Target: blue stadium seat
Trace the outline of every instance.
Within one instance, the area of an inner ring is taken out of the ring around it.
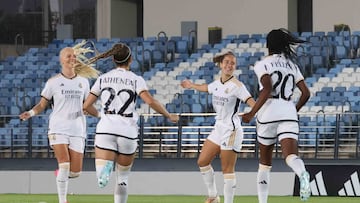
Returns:
[[[317,69],[318,68],[324,67],[325,66],[324,61],[324,60],[323,56],[319,55],[315,55],[311,57],[312,61],[312,64],[313,68]]]
[[[186,53],[186,55],[189,51],[188,41],[184,40],[178,40],[180,41],[176,41],[176,53]]]
[[[348,52],[345,47],[346,46],[340,45],[339,45],[335,47],[335,57],[338,59],[342,59],[347,58],[348,54]]]
[[[203,106],[199,103],[195,103],[191,104],[191,112],[194,113],[203,113],[204,111]]]

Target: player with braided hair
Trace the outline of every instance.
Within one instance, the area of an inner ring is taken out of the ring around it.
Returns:
[[[20,119],[25,120],[44,111],[49,104],[52,103],[52,112],[49,117],[49,126],[48,135],[49,143],[53,150],[58,163],[58,167],[56,179],[59,203],[67,203],[67,193],[69,178],[75,178],[79,176],[81,172],[83,163],[83,157],[86,135],[86,121],[83,109],[83,102],[88,95],[90,90],[89,82],[87,78],[96,77],[98,72],[82,62],[84,58],[85,49],[82,48],[84,44],[73,47],[66,47],[61,50],[59,56],[62,72],[50,78],[46,83],[44,88],[41,93],[41,100],[31,110],[23,112],[19,115]],[[87,113],[94,116],[98,114],[97,110],[92,106],[87,109]],[[75,70],[77,65],[79,67],[78,72]],[[87,49],[87,52],[91,50]]]
[[[162,104],[152,97],[143,78],[133,73],[130,69],[132,58],[131,50],[126,44],[118,43],[113,46],[110,50],[89,60],[94,62],[102,58],[112,57],[116,67],[113,69],[99,76],[92,87],[89,95],[84,104],[84,110],[88,110],[94,103],[99,98],[101,102],[101,116],[96,128],[95,151],[95,157],[96,173],[99,187],[103,188],[109,183],[111,173],[115,164],[116,183],[114,193],[114,203],[126,203],[128,196],[128,179],[134,159],[134,156],[137,148],[138,130],[137,122],[139,117],[135,108],[137,95],[153,109],[173,122],[177,122],[179,118],[177,114],[170,114]]]
[[[306,42],[293,36],[288,30],[282,29],[274,29],[267,36],[267,47],[269,51],[269,56],[267,56],[255,64],[254,71],[258,78],[260,94],[252,110],[242,116],[244,122],[249,122],[257,113],[257,139],[259,143],[260,155],[260,160],[257,179],[258,197],[259,203],[266,203],[268,198],[270,175],[270,171],[272,164],[272,156],[274,145],[278,139],[281,145],[281,150],[287,164],[296,174],[300,180],[300,196],[301,200],[306,201],[310,195],[309,175],[306,169],[303,161],[298,155],[298,144],[299,126],[297,113],[309,98],[310,94],[309,90],[304,82],[304,78],[296,62],[296,54],[291,46]],[[295,105],[291,98],[295,87],[299,88],[301,92],[301,96]]]

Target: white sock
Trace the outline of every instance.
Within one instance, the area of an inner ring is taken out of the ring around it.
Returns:
[[[229,174],[224,174],[224,203],[233,203],[235,193],[236,185],[236,178],[235,173],[227,173]]]
[[[132,165],[126,166],[122,166],[118,164],[116,164],[116,183],[114,193],[114,203],[126,203],[128,198],[128,177],[129,177]]]
[[[270,178],[270,174],[271,166],[270,166],[259,164],[259,167],[257,177],[257,187],[258,199],[259,203],[267,203],[268,196],[269,192]]]
[[[295,154],[291,154],[286,157],[286,162],[289,167],[295,172],[298,177],[300,177],[303,172],[306,171],[304,162],[303,161],[303,160],[296,155]]]
[[[65,163],[61,163],[57,166],[59,167],[57,176],[56,178],[57,188],[59,203],[63,203],[67,202],[67,198],[68,182],[70,170],[70,163],[68,162],[63,162]]]
[[[202,175],[203,179],[203,180],[208,191],[208,197],[216,197],[217,195],[217,191],[215,181],[215,174],[213,169],[211,165],[207,165],[209,166],[200,167],[200,171]]]

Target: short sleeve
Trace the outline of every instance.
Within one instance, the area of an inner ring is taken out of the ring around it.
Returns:
[[[97,78],[97,79],[91,88],[91,93],[97,96],[99,96],[101,92],[100,81],[101,81],[101,77]]]
[[[244,84],[243,83],[240,87],[239,85],[239,89],[240,90],[236,91],[236,97],[240,99],[244,102],[246,102],[249,98],[253,97],[251,95]]]
[[[254,67],[254,72],[256,75],[258,79],[259,89],[260,90],[264,89],[263,88],[261,81],[262,76],[266,74],[269,74],[268,70],[266,66],[266,64],[261,61],[257,63],[256,63]]]
[[[208,93],[211,94],[213,93],[216,85],[215,82],[217,81],[214,81],[209,84],[208,85],[207,89],[208,87]]]
[[[48,100],[52,100],[51,99],[53,96],[53,94],[49,80],[45,83],[45,84],[44,88],[41,93],[41,96]]]
[[[304,78],[299,68],[298,67],[297,65],[296,67],[295,79],[295,83],[296,85],[299,81],[304,80]]]
[[[85,98],[89,95],[90,89],[90,85],[88,80],[86,78],[85,81],[86,86],[84,92]]]
[[[266,67],[266,64],[265,64],[261,62],[257,63],[254,67],[254,71],[257,77],[260,78],[264,75],[269,73],[268,72],[268,71]]]
[[[148,88],[144,79],[140,76],[138,76],[136,82],[136,90],[135,90],[137,94],[138,94],[143,91],[148,90]]]

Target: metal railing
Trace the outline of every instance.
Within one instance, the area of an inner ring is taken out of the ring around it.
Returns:
[[[140,116],[139,125],[139,147],[137,153],[137,158],[155,158],[159,157],[180,158],[192,158],[198,156],[204,141],[214,127],[211,125],[192,125],[191,122],[196,117],[213,117],[214,113],[203,113],[201,114],[189,113],[179,115],[181,118],[179,124],[173,124],[157,114],[144,114]],[[319,114],[301,114],[300,117],[308,117],[314,122],[301,123],[299,138],[299,153],[305,159],[356,159],[360,157],[360,127],[359,119],[360,113],[352,113],[330,114],[323,113]],[[47,137],[47,125],[45,122],[42,127],[38,125],[33,125],[32,118],[27,121],[16,124],[17,116],[6,116],[0,116],[0,158],[44,158],[53,157],[53,153],[48,144]],[[255,125],[243,124],[244,136],[243,146],[239,157],[246,158],[258,158],[258,148],[256,140],[256,129]],[[94,157],[94,136],[95,128],[94,124],[88,128],[88,137],[86,142],[85,157]],[[274,157],[281,157],[281,149],[279,145],[276,145],[274,151]],[[38,115],[40,118],[45,116],[44,120],[48,120],[46,115]],[[154,119],[160,120],[157,124],[153,124]]]

